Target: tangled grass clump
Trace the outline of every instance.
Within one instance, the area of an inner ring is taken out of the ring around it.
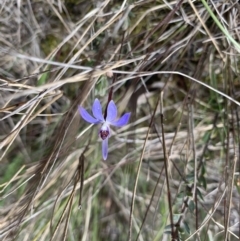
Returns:
[[[239,71],[240,35],[238,23],[240,8],[238,1],[193,1],[189,0],[167,1],[88,1],[60,0],[20,1],[0,1],[0,75],[0,236],[0,240],[87,240],[96,241],[135,240],[148,241],[156,240],[239,240],[240,186],[239,138],[240,134],[239,105]],[[99,99],[104,107],[115,101],[119,116],[131,111],[131,118],[128,124],[112,130],[107,161],[102,160],[101,138],[96,138],[99,130],[88,125],[79,117],[78,105],[90,110],[94,99]]]

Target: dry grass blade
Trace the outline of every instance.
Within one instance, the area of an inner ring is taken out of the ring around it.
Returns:
[[[128,240],[130,241],[132,238],[132,230],[133,214],[135,199],[136,191],[139,178],[141,167],[146,146],[146,142],[148,138],[153,122],[153,120],[155,116],[158,104],[158,102],[157,102],[148,127],[148,130],[146,134],[145,141],[143,145],[142,153],[140,157],[139,164],[138,162],[137,175],[135,181],[133,193],[131,205],[130,214],[129,225],[129,229]]]
[[[240,8],[237,1],[191,1],[187,0],[165,1],[110,1],[56,0],[24,1],[0,1],[0,188],[0,240],[69,240],[114,241],[137,240],[141,241],[176,240],[238,240],[240,235],[239,220],[240,187],[239,183],[240,159],[239,82],[239,49],[240,43],[239,20]],[[109,102],[113,99],[118,109],[117,118],[130,111],[131,118],[128,124],[119,128],[112,126],[109,141],[107,161],[103,161],[101,150],[102,141],[99,137],[100,126],[86,123],[77,110],[79,105],[91,113],[91,106],[96,98],[100,100],[103,114],[107,119]]]

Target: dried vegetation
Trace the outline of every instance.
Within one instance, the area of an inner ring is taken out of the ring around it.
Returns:
[[[11,1],[1,0],[0,5],[0,197],[0,240],[89,240],[94,241],[107,240],[111,241],[120,240],[239,240],[240,187],[239,138],[240,133],[239,102],[240,31],[239,27],[240,5],[236,0],[223,1],[163,0],[120,1],[34,0]],[[121,114],[130,110],[132,114],[130,125],[113,131],[110,141],[109,157],[106,162],[102,161],[100,143],[96,127],[89,126],[79,117],[77,106],[91,107],[94,98],[98,98],[106,106],[111,92]]]

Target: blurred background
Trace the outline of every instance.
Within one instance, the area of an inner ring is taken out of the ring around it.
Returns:
[[[239,160],[240,116],[239,112],[240,88],[239,76],[240,56],[240,27],[239,23],[240,3],[235,0],[224,1],[206,0],[141,0],[137,1],[57,0],[0,0],[0,7],[0,240],[52,240],[115,241],[136,240],[147,241],[170,240],[239,240],[240,230],[240,164]],[[129,124],[121,128],[112,128],[110,140],[108,159],[103,162],[101,150],[101,140],[98,135],[100,125],[89,125],[79,116],[78,105],[82,106],[90,112],[95,97],[99,99],[104,110],[112,98],[118,107],[118,117],[127,112],[132,112]]]

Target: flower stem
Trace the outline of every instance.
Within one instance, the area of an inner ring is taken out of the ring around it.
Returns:
[[[105,110],[104,115],[104,119],[106,119],[107,115],[107,108],[109,103],[112,99],[113,93],[113,85],[116,80],[116,74],[113,74],[112,81],[112,85],[109,91],[108,100]]]

